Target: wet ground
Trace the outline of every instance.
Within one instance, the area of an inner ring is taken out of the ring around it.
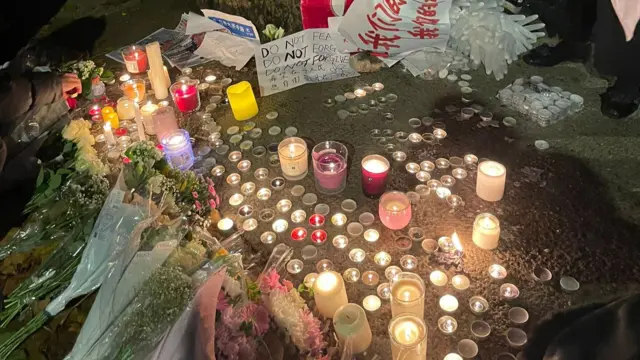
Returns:
[[[493,328],[492,334],[479,345],[481,358],[488,359],[503,351],[518,352],[507,347],[504,335],[509,325],[506,313],[511,306],[523,306],[531,315],[526,331],[547,312],[639,290],[640,266],[634,259],[639,247],[640,151],[638,119],[612,120],[600,115],[598,94],[604,90],[606,83],[586,72],[584,66],[567,64],[548,69],[537,69],[518,63],[511,66],[507,78],[498,82],[478,71],[470,72],[477,102],[484,105],[500,119],[504,116],[513,116],[519,121],[516,128],[478,128],[479,117],[461,122],[443,110],[446,105],[453,104],[460,107],[458,86],[442,80],[428,81],[414,78],[399,66],[355,79],[305,86],[286,92],[259,99],[260,113],[255,121],[265,134],[253,145],[265,145],[282,139],[266,135],[266,130],[273,125],[298,127],[300,135],[312,142],[335,140],[346,143],[352,153],[347,187],[341,196],[319,196],[319,201],[330,205],[334,214],[344,198],[352,198],[359,204],[358,210],[348,217],[353,222],[362,211],[377,212],[377,202],[365,198],[361,193],[359,164],[363,156],[384,151],[367,135],[372,128],[411,132],[407,120],[412,117],[432,116],[442,118],[449,136],[438,146],[405,149],[411,161],[463,155],[468,153],[502,162],[508,170],[505,198],[497,203],[484,202],[475,196],[475,175],[455,184],[454,190],[467,204],[454,211],[433,196],[415,206],[411,225],[424,228],[429,237],[436,238],[457,231],[465,248],[463,272],[471,279],[471,288],[458,294],[452,289],[445,290],[459,297],[460,308],[455,315],[460,327],[454,336],[444,337],[436,328],[437,319],[444,314],[438,309],[438,297],[445,292],[428,285],[425,316],[429,329],[429,359],[440,359],[454,348],[459,339],[471,338],[469,326],[474,317],[468,309],[468,298],[480,294],[489,300],[492,309],[484,318]],[[542,75],[547,83],[583,95],[586,109],[556,125],[542,128],[499,106],[493,95],[515,78]],[[160,27],[173,28],[188,6],[178,0],[144,3],[127,9],[125,16],[118,12],[107,15],[107,31],[98,43],[99,53],[138,40]],[[418,257],[418,273],[426,278],[432,269],[443,269],[451,276],[457,272],[425,254],[416,243],[409,252],[396,249],[391,240],[395,235],[377,222],[372,226],[381,231],[381,239],[374,245],[367,245],[362,238],[352,240],[349,249],[359,247],[367,251],[367,259],[359,266],[349,261],[346,251],[340,251],[327,244],[321,247],[317,258],[306,263],[303,272],[293,278],[298,284],[307,272],[315,271],[315,261],[325,258],[331,259],[340,273],[349,267],[382,272],[371,260],[376,251],[384,250],[391,253],[394,265],[398,265],[401,256],[408,252]],[[382,82],[385,86],[383,94],[396,93],[399,99],[385,110],[395,114],[395,123],[385,123],[379,110],[339,120],[335,112],[345,106],[324,107],[321,101],[352,90],[355,80],[369,83]],[[471,229],[474,217],[481,212],[491,212],[501,219],[502,237],[499,248],[492,252],[478,250],[471,241]],[[370,320],[375,337],[371,351],[389,360],[390,352],[386,326],[390,318],[390,306],[384,301],[383,306]],[[498,294],[499,283],[490,281],[486,271],[492,263],[501,263],[509,272],[508,280],[520,288],[521,296],[513,304],[500,301]],[[394,164],[392,188],[406,191],[416,186],[414,178],[406,173],[401,164]],[[255,259],[260,264],[269,251],[258,239],[260,233],[269,229],[270,224],[262,224],[247,238],[254,249],[261,252]],[[294,207],[312,211],[289,193],[292,183],[263,204],[248,200],[259,209],[270,206],[283,197],[293,199]],[[213,64],[207,65],[236,80],[246,79],[258,86],[251,61],[251,70],[238,72]],[[571,275],[581,282],[581,289],[572,295],[561,292],[557,282],[561,275]],[[555,279],[547,286],[534,282],[530,274],[537,265],[552,270]],[[347,283],[350,302],[358,302],[376,290]],[[238,124],[227,109],[216,109],[214,117],[223,128]],[[551,147],[542,153],[532,145],[538,138],[548,141]],[[311,174],[299,183],[314,192],[313,179]],[[251,159],[254,169],[268,166],[263,159]],[[345,230],[327,226],[329,239]],[[280,114],[277,120],[267,120],[264,115],[274,110]],[[305,245],[285,241],[296,248],[295,258],[300,258],[299,248]],[[217,159],[229,169],[233,167],[223,156]],[[231,215],[235,210],[227,206],[223,212]],[[448,172],[440,170],[432,174],[438,177]],[[234,191],[225,186],[225,196]],[[252,179],[252,175],[245,175],[243,181]]]

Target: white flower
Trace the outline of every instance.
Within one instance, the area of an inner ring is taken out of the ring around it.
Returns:
[[[223,281],[223,287],[225,291],[226,294],[231,297],[235,297],[243,292],[241,284],[239,282],[232,278],[227,275],[225,275],[225,277]]]

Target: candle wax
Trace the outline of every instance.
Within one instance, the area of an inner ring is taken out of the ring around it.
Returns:
[[[184,84],[174,89],[173,94],[172,94],[177,108],[182,112],[190,112],[195,111],[199,107],[199,103],[197,87],[191,84]]]

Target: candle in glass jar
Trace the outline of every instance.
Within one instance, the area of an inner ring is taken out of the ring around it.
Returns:
[[[134,45],[123,49],[122,54],[123,59],[128,72],[136,74],[141,73],[147,71],[148,63],[147,56],[143,49],[142,49]]]
[[[242,81],[227,88],[227,96],[235,119],[241,121],[250,119],[257,115],[259,110],[257,102],[250,83],[247,81]]]
[[[153,113],[153,125],[157,138],[161,140],[168,134],[174,131],[178,130],[178,126],[177,121],[173,107],[167,106],[165,107],[160,107],[155,111]]]
[[[422,318],[411,314],[402,314],[393,317],[389,325],[389,333],[391,341],[392,355],[392,360],[426,360],[427,354],[427,328]]]
[[[303,139],[296,137],[291,137],[283,140],[278,146],[278,153],[282,171],[285,178],[289,180],[299,180],[305,177],[308,171],[307,147],[306,143]]]
[[[336,194],[342,191],[346,185],[347,167],[347,158],[348,150],[343,144],[333,141],[324,141],[313,148],[312,153],[312,157],[314,169],[314,175],[316,187],[320,193],[327,194]]]
[[[387,159],[379,155],[371,155],[364,157],[361,163],[362,171],[362,187],[365,195],[371,197],[377,197],[383,194],[385,190],[387,178],[389,174],[390,164]]]
[[[380,199],[379,206],[379,216],[383,224],[389,229],[396,230],[402,229],[408,225],[411,219],[411,205],[409,200],[404,193],[395,191],[385,193]]]
[[[155,135],[153,120],[153,114],[158,108],[158,106],[150,102],[147,103],[140,108],[140,112],[144,126],[145,132],[150,135]]]
[[[392,278],[391,283],[391,305],[392,315],[396,316],[403,313],[409,313],[414,315],[421,319],[424,317],[425,286],[420,276],[414,273],[402,272]]]
[[[333,318],[337,310],[342,306],[347,304],[348,302],[346,291],[342,277],[336,271],[325,271],[320,274],[313,285],[314,293],[314,297],[319,313],[326,318]]]
[[[364,309],[356,304],[351,303],[342,306],[337,310],[333,319],[334,328],[340,343],[343,347],[347,339],[351,339],[352,351],[355,354],[365,351],[370,346],[372,338],[371,330]]]
[[[161,141],[165,155],[167,161],[172,168],[178,169],[183,171],[187,170],[193,166],[195,160],[189,134],[186,130],[181,129],[170,133],[163,137]]]
[[[298,228],[293,229],[291,233],[291,239],[295,241],[302,241],[306,238],[307,234],[307,230],[301,227],[296,227]]]
[[[176,106],[181,112],[186,113],[192,112],[198,110],[200,106],[200,102],[199,93],[197,89],[197,85],[195,80],[184,80],[175,83],[171,86],[170,91]]]
[[[484,213],[477,216],[474,222],[473,229],[472,239],[475,245],[482,249],[489,250],[496,249],[499,243],[500,231],[500,222],[493,214]]]
[[[146,90],[146,86],[144,80],[140,79],[131,79],[121,84],[120,87],[126,97],[136,102],[140,102],[145,98]]]
[[[101,115],[101,109],[99,105],[98,104],[94,104],[89,110],[89,115],[93,117],[93,116],[100,115]]]
[[[479,197],[484,200],[493,202],[501,200],[504,194],[506,175],[506,168],[500,163],[493,161],[484,161],[479,164],[477,174],[476,192]]]
[[[119,119],[124,120],[131,120],[135,118],[136,114],[135,104],[132,100],[127,97],[121,97],[117,102],[117,112]]]

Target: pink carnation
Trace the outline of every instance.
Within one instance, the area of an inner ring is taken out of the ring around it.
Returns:
[[[275,269],[271,269],[270,271],[262,276],[260,283],[260,289],[263,293],[267,294],[274,290],[278,290],[286,292],[287,288],[282,284],[280,282],[280,276]]]
[[[199,211],[202,209],[202,206],[200,202],[196,200],[195,203],[196,210]]]
[[[229,304],[227,300],[223,291],[220,291],[218,294],[218,298],[216,308],[216,310],[221,311],[221,312],[225,310],[229,307]]]

